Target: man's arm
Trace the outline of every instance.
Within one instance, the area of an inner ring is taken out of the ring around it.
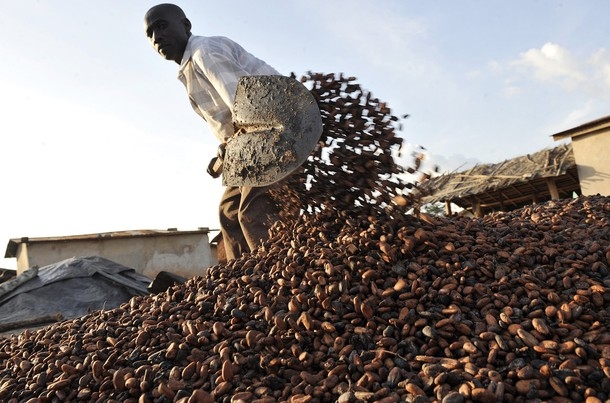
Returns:
[[[211,84],[218,93],[228,108],[232,111],[236,88],[240,77],[251,75],[246,71],[228,54],[215,52],[206,54],[206,59],[201,67]]]

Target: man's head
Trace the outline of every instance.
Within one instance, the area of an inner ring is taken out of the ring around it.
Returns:
[[[167,60],[172,60],[179,64],[181,63],[182,57],[191,33],[191,23],[186,17],[182,9],[174,4],[160,4],[151,8],[146,14],[144,18],[144,26],[146,34],[150,42],[157,52]]]

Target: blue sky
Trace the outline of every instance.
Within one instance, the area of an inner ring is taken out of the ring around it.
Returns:
[[[430,160],[447,170],[511,158],[556,145],[550,135],[610,114],[610,29],[607,23],[610,7],[608,1],[490,1],[334,0],[200,1],[178,1],[191,20],[194,34],[229,36],[283,73],[332,72],[356,76],[362,86],[387,103],[397,115],[409,114],[402,134],[408,144],[425,146]],[[215,154],[216,142],[203,121],[192,111],[180,82],[176,79],[177,65],[158,56],[145,39],[142,21],[145,11],[158,2],[106,0],[0,0],[0,128],[0,177],[3,187],[0,215],[0,247],[3,252],[10,238],[68,235],[138,229],[194,229],[201,227],[218,228],[216,210],[223,186],[204,172],[209,160]],[[15,268],[13,259],[0,261],[0,267]]]

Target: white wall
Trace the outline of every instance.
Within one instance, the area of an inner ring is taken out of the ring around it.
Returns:
[[[59,240],[39,242],[30,242],[25,248],[23,244],[19,247],[17,259],[19,273],[35,266],[42,267],[71,257],[100,256],[134,269],[138,272],[152,279],[161,271],[167,271],[187,278],[204,274],[207,268],[217,263],[216,257],[212,252],[207,233],[191,233],[179,234],[164,235],[123,237],[74,240]],[[27,260],[25,257],[23,253],[27,253]]]
[[[583,195],[597,195],[610,196],[610,131],[606,131],[601,133],[589,134],[572,137],[572,144],[576,163],[578,168],[578,172],[581,189]]]

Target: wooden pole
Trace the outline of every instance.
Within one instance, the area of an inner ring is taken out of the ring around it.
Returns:
[[[560,198],[557,186],[555,180],[552,178],[546,178],[546,181],[550,194],[552,200],[556,200]]]
[[[481,206],[480,202],[476,201],[473,201],[473,212],[475,217],[478,218],[482,217],[483,215]]]

